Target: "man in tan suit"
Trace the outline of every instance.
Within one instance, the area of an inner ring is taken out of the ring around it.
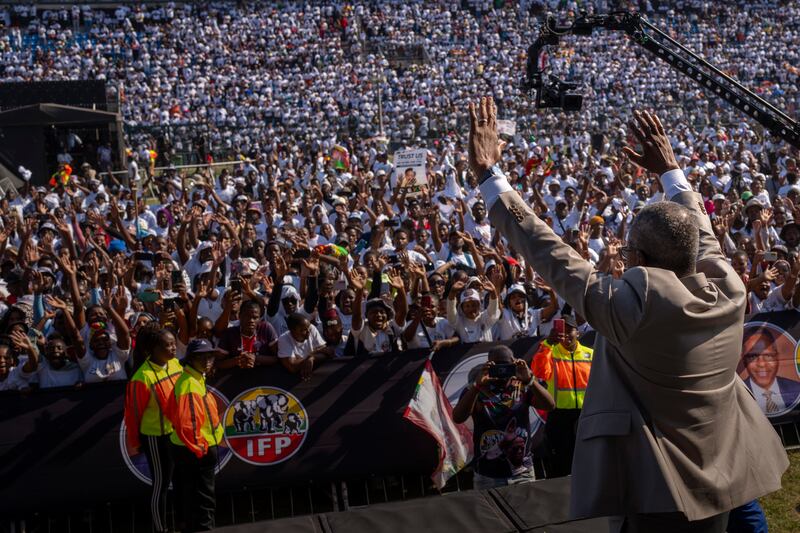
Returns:
[[[724,532],[728,511],[778,489],[788,461],[779,439],[735,369],[741,352],[746,289],[720,251],[699,195],[693,192],[678,165],[659,119],[647,113],[637,113],[632,129],[642,144],[643,154],[625,150],[630,159],[660,177],[667,201],[644,207],[631,226],[625,254],[628,268],[620,280],[601,274],[556,235],[512,189],[497,165],[503,145],[496,137],[496,110],[491,99],[483,98],[479,108],[471,104],[470,164],[478,179],[491,221],[553,289],[597,330],[593,366],[578,428],[572,475],[571,513],[572,517],[611,516],[612,531]]]

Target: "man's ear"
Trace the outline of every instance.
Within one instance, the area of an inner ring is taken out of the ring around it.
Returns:
[[[646,257],[641,251],[637,250],[635,252],[637,256],[637,266],[647,267],[647,262]]]

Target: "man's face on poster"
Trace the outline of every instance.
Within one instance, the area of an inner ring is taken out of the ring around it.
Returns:
[[[754,383],[763,389],[768,389],[776,379],[778,368],[778,355],[774,340],[770,335],[763,333],[755,333],[746,339],[743,354],[744,363],[750,377]]]

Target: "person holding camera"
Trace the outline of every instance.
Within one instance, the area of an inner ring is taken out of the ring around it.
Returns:
[[[516,358],[509,347],[501,345],[489,350],[487,363],[473,370],[477,371],[472,383],[466,387],[453,411],[453,422],[463,423],[472,417],[475,455],[473,484],[475,489],[486,489],[535,480],[531,454],[530,407],[549,411],[554,408],[555,403],[550,393],[538,383],[524,360]]]

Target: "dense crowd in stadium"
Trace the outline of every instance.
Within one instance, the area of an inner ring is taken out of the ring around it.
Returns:
[[[327,3],[216,2],[46,9],[26,4],[0,6],[0,82],[105,79],[126,125],[138,133],[128,138],[128,168],[112,168],[110,147],[85,145],[79,138],[64,139],[56,175],[69,166],[71,174],[47,187],[28,185],[0,199],[0,306],[0,390],[64,387],[131,378],[145,361],[182,357],[203,338],[216,354],[213,372],[276,365],[306,380],[329,359],[424,348],[436,351],[458,344],[545,335],[549,347],[530,371],[556,396],[549,350],[592,354],[577,339],[592,328],[534,270],[492,225],[467,157],[468,104],[483,96],[494,96],[500,118],[516,123],[500,166],[528,206],[601,274],[618,278],[624,274],[627,231],[640,209],[665,199],[659,179],[624,156],[622,146],[636,141],[630,127],[633,109],[654,109],[663,123],[680,166],[692,187],[701,194],[721,249],[748,289],[748,313],[800,309],[800,193],[798,152],[644,51],[619,32],[566,38],[542,60],[557,75],[581,82],[585,103],[580,113],[541,112],[521,87],[527,50],[547,10],[565,19],[580,11],[638,10],[655,24],[791,116],[800,110],[800,5],[783,1],[713,2],[705,1],[465,1]],[[420,183],[394,164],[393,151],[426,149],[426,178]],[[178,152],[191,152],[200,162],[234,160],[219,173],[208,167],[192,175],[167,167]],[[488,465],[482,475],[504,479],[510,472]],[[588,366],[570,384],[584,389]],[[785,406],[760,399],[764,412]]]

